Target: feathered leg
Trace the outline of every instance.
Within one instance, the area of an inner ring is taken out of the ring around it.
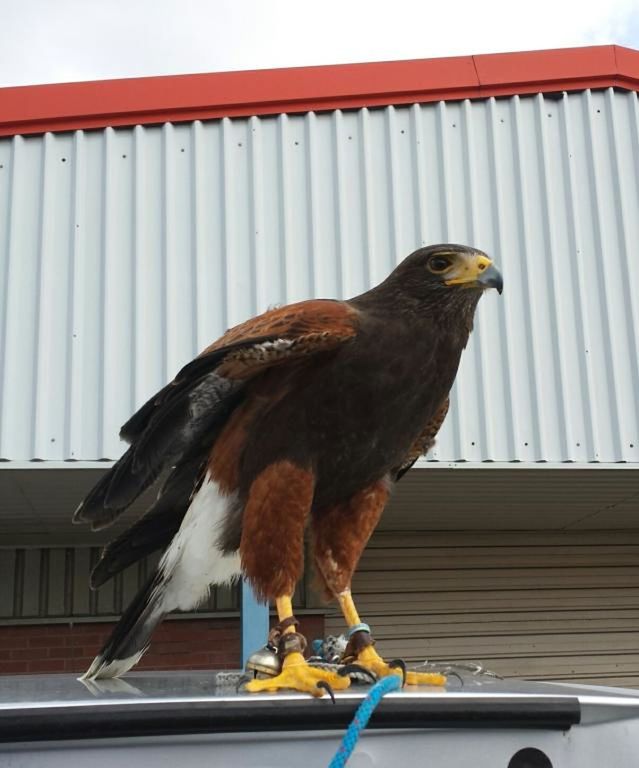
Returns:
[[[321,697],[326,690],[339,690],[349,687],[350,680],[335,673],[310,667],[303,656],[307,641],[296,629],[297,622],[293,614],[291,596],[303,570],[303,550],[304,530],[313,497],[314,479],[312,472],[285,461],[272,464],[264,469],[252,483],[244,511],[240,549],[243,572],[259,595],[266,600],[275,598],[279,621],[276,631],[279,655],[283,658],[282,672],[275,677],[250,681],[244,688],[250,692],[273,691],[280,689],[293,689]]]
[[[352,575],[369,538],[376,526],[386,503],[389,492],[387,482],[381,481],[355,495],[349,502],[317,513],[313,521],[315,556],[316,564],[328,590],[338,600],[348,626],[349,644],[347,651],[355,660],[357,664],[373,672],[379,677],[395,674],[402,674],[402,669],[390,665],[374,650],[374,642],[367,624],[362,622],[353,601],[350,588]],[[447,679],[442,675],[407,671],[406,683],[411,685],[424,684],[442,686]]]

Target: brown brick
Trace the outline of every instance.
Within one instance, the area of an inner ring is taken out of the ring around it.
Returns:
[[[80,659],[65,659],[63,665],[64,671],[77,673],[79,674],[83,672],[88,668],[90,662],[88,659],[85,663]]]
[[[94,656],[100,651],[104,644],[104,641],[98,642],[94,642],[88,641],[84,638],[78,638],[78,642],[75,647],[81,647],[87,653],[93,654]]]
[[[52,637],[63,634],[67,631],[67,625],[53,624],[55,625],[33,625],[29,627],[25,627],[28,636],[33,636],[31,635],[40,636]]]
[[[0,663],[0,674],[25,674],[28,670],[28,662],[24,661],[18,661],[2,660]]]
[[[0,650],[0,673],[11,674],[30,672],[62,671],[80,673],[87,668],[113,628],[113,623],[38,625],[0,628],[0,647],[7,650]],[[237,668],[239,664],[240,625],[237,618],[223,619],[201,619],[167,620],[155,633],[150,650],[140,662],[139,668],[147,670],[173,670]],[[302,619],[303,628],[310,639],[323,634],[324,616],[309,616]],[[15,652],[18,656],[9,658]]]
[[[78,646],[74,649],[78,652],[78,657],[84,657],[89,658],[93,660],[99,652],[100,648],[99,646],[92,646],[86,647],[82,646]]]
[[[63,669],[60,660],[55,660],[45,659],[43,660],[35,660],[28,662],[28,669],[29,673],[61,672]]]
[[[21,660],[30,660],[43,658],[47,656],[47,648],[24,648],[22,649],[16,649],[9,652],[10,659]]]
[[[78,633],[68,640],[68,645],[81,645],[84,647],[92,646],[96,651],[103,645],[106,638],[106,634],[104,637],[99,635]]]
[[[33,630],[39,628],[28,626],[10,626],[6,627],[2,627],[2,635],[7,637],[18,638],[27,637],[36,634]]]
[[[61,636],[44,637],[40,636],[29,637],[27,641],[30,648],[62,647],[64,648],[65,638]]]
[[[190,654],[184,658],[185,663],[195,666],[203,665],[204,666],[209,664],[210,660],[207,654],[201,653],[193,653],[195,654]]]
[[[48,657],[51,658],[63,659],[70,658],[76,658],[82,655],[81,650],[77,648],[69,647],[54,647],[48,649]]]
[[[9,649],[24,648],[27,642],[25,638],[9,634],[5,634],[3,627],[0,631],[0,658],[4,649]]]

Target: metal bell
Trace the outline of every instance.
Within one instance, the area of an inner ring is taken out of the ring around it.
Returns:
[[[274,645],[267,643],[264,647],[253,653],[249,657],[244,668],[246,672],[253,672],[254,676],[261,674],[269,677],[273,677],[280,674],[282,666],[281,660]]]

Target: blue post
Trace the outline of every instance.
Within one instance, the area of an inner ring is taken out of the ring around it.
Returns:
[[[269,608],[268,603],[262,603],[257,600],[250,585],[246,581],[242,581],[241,613],[241,665],[244,669],[247,658],[255,651],[264,646],[267,640],[269,629]]]

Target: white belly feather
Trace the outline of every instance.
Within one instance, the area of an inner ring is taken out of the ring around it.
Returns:
[[[192,501],[179,530],[160,561],[159,570],[164,578],[163,594],[161,603],[164,613],[177,609],[186,610],[194,608],[208,597],[211,585],[231,583],[241,574],[239,553],[224,554],[218,544],[226,514],[234,500],[233,496],[222,494],[208,472]]]

